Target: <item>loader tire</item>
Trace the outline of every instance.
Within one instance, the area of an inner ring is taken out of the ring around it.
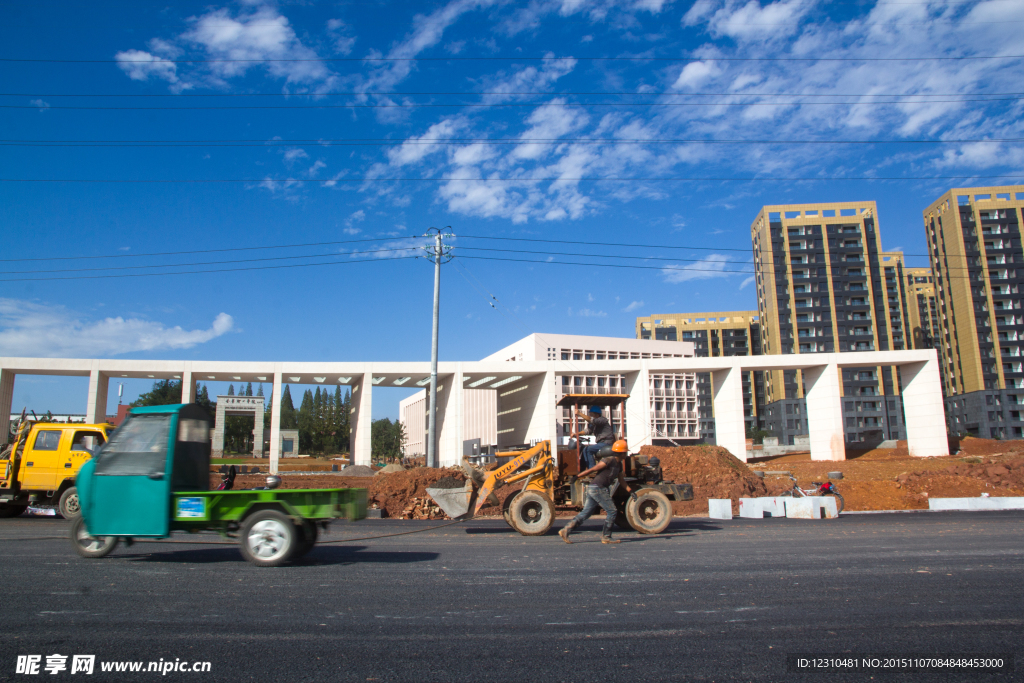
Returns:
[[[657,490],[648,488],[638,491],[635,498],[628,501],[626,507],[626,516],[633,529],[642,534],[657,534],[665,530],[671,521],[672,517],[672,506],[666,495]]]
[[[510,510],[512,502],[516,496],[508,495],[502,503],[502,511],[503,517],[507,524],[514,529],[516,528],[512,520]]]
[[[81,515],[79,498],[76,487],[72,486],[64,491],[60,498],[58,507],[61,515],[69,521],[75,519]]]
[[[516,495],[511,504],[509,510],[512,526],[523,536],[537,536],[546,534],[552,525],[555,515],[554,504],[547,496],[535,491],[525,491]]]

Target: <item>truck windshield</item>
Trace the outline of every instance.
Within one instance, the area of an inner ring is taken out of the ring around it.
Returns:
[[[95,474],[113,476],[136,476],[161,475],[165,474],[169,431],[172,414],[133,416],[111,435],[110,440],[103,448],[96,463]]]

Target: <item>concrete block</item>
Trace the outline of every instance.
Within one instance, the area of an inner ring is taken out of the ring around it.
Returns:
[[[800,435],[794,437],[794,447],[799,448],[805,449],[810,448],[810,435]]]
[[[836,519],[839,515],[836,500],[833,496],[823,496],[811,498],[816,501],[821,513],[821,518],[830,519]]]
[[[1024,509],[1024,497],[978,497],[976,498],[929,498],[929,510],[1019,510]]]
[[[763,447],[774,447],[779,445],[779,437],[763,437]]]
[[[716,519],[733,519],[732,510],[731,499],[709,499],[709,517]]]
[[[747,518],[782,517],[786,516],[784,501],[785,497],[762,497],[758,498],[739,498],[739,516]]]
[[[884,440],[875,447],[881,449],[893,449],[897,448],[897,440]]]
[[[785,498],[785,509],[787,518],[804,519],[816,519],[820,518],[820,507],[814,499],[805,497],[803,498]]]

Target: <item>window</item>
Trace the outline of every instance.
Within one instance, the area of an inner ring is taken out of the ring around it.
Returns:
[[[293,439],[284,439],[282,449],[283,453],[293,453],[293,443],[294,445]]]
[[[97,431],[76,431],[74,435],[71,451],[88,452],[92,453],[97,447],[105,442],[103,434]]]
[[[113,433],[107,445],[99,454],[95,470],[96,476],[133,476],[164,475],[171,415],[140,415],[131,417]]]
[[[39,451],[54,451],[58,450],[59,443],[61,434],[61,430],[44,430],[37,433],[33,449]]]

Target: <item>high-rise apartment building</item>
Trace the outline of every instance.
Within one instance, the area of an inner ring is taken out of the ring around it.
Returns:
[[[1024,185],[951,189],[924,211],[924,222],[935,285],[938,312],[934,343],[940,354],[949,430],[953,432],[1000,438],[1021,438],[1024,434],[1024,369],[1021,348],[1024,343],[1024,311],[1021,307],[1024,291],[1024,251],[1021,240],[1022,210],[1024,206]]]
[[[693,342],[696,357],[711,357],[761,354],[761,348],[759,315],[757,311],[662,314],[636,318],[636,336],[640,339]],[[713,400],[709,373],[697,373],[697,399],[699,438],[714,444],[715,426],[712,406]],[[744,374],[742,381],[745,420],[748,430],[759,427],[758,412],[764,401],[763,373],[750,371]]]
[[[904,270],[906,283],[907,327],[908,340],[912,340],[912,348],[917,349],[934,348],[939,334],[938,329],[939,320],[937,300],[935,294],[934,276],[930,268],[907,268]]]
[[[902,254],[883,252],[878,224],[878,211],[874,202],[764,206],[751,225],[762,354],[817,353],[908,349],[906,313]],[[847,442],[874,442],[905,437],[898,374],[893,367],[844,368],[842,372],[843,407]],[[795,436],[807,434],[806,411],[800,370],[765,372],[764,427],[780,437],[780,442],[792,444]]]

